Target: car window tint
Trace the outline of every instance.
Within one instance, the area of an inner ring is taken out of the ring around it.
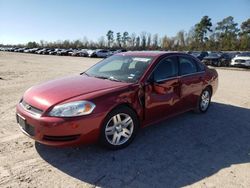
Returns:
[[[157,80],[161,80],[177,76],[178,74],[178,65],[174,57],[167,57],[169,58],[164,58],[164,59],[160,61],[153,74],[154,74],[154,79]]]
[[[223,58],[228,59],[231,57],[227,54],[225,54],[224,53]]]
[[[180,74],[182,75],[191,74],[197,72],[197,68],[196,64],[191,58],[185,57],[179,57],[180,67]]]
[[[204,71],[205,69],[205,65],[201,62],[196,62],[197,64],[198,71]]]
[[[191,60],[196,64],[197,70],[198,72],[206,70],[205,69],[205,64],[204,64],[200,61],[198,61],[194,59]]]

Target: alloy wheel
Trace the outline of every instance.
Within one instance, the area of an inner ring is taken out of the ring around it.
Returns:
[[[133,133],[134,129],[134,124],[133,119],[127,114],[123,113],[119,113],[110,118],[110,119],[106,125],[105,130],[105,136],[107,141],[111,144],[117,146],[117,145],[121,145],[125,143],[129,140]]]
[[[206,111],[209,105],[210,101],[210,94],[208,90],[207,90],[203,91],[203,92],[201,96],[200,107],[202,111]]]

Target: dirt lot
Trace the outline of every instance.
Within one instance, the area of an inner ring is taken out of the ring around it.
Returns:
[[[15,115],[15,106],[25,90],[31,86],[54,78],[72,74],[78,74],[99,60],[94,59],[71,57],[46,56],[0,52],[0,162],[0,187],[131,187],[228,187],[250,187],[250,71],[229,70],[219,69],[220,85],[209,111],[203,115],[198,115],[190,112],[168,120],[157,125],[141,130],[136,140],[127,148],[119,151],[108,151],[95,145],[76,148],[53,148],[41,145],[23,135],[16,124]]]

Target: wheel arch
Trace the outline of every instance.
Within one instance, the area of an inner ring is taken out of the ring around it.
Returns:
[[[111,108],[110,109],[107,113],[106,116],[108,116],[108,114],[112,112],[112,111],[121,107],[126,107],[130,109],[135,113],[138,120],[139,126],[140,128],[141,126],[141,120],[140,116],[138,112],[133,106],[133,105],[127,102],[123,102],[123,103],[118,104],[114,106]]]
[[[205,89],[209,89],[211,93],[212,96],[213,94],[213,89],[211,85],[207,85],[205,88]]]

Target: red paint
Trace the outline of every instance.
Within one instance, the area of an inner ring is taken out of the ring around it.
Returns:
[[[162,52],[158,53],[152,52],[126,52],[117,55],[135,55],[145,57],[153,57],[154,59],[152,63],[148,68],[140,79],[138,83],[125,83],[106,80],[81,75],[54,80],[31,88],[24,93],[23,100],[29,104],[44,111],[41,117],[36,117],[28,112],[19,104],[17,106],[17,113],[24,117],[28,124],[32,125],[35,129],[35,136],[32,138],[44,144],[56,146],[63,146],[76,145],[86,143],[92,143],[98,141],[101,126],[104,119],[109,112],[120,104],[126,104],[136,111],[142,128],[149,125],[178,114],[195,108],[202,90],[208,86],[212,87],[213,93],[217,90],[218,84],[218,76],[216,71],[206,68],[204,72],[198,74],[186,76],[180,76],[166,81],[160,84],[152,83],[147,82],[148,77],[161,58],[170,55],[179,55],[179,53],[170,53]],[[92,114],[79,117],[69,118],[48,117],[48,113],[55,105],[72,101],[77,101],[80,100],[88,100],[97,105]],[[70,141],[49,141],[44,139],[44,135],[51,136],[59,136],[80,135],[76,140]],[[145,99],[142,104],[139,100]]]

